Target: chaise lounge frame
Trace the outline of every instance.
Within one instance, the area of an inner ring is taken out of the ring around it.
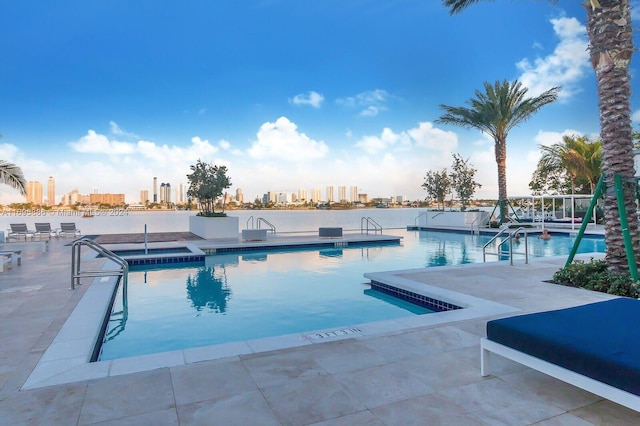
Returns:
[[[490,375],[490,354],[496,354],[531,368],[634,410],[640,412],[640,336],[632,325],[640,314],[640,300],[622,297],[568,308],[492,320],[487,323],[487,337],[481,339],[480,345],[481,357],[481,376]]]
[[[634,410],[640,412],[640,397],[636,395],[617,388],[562,367],[513,349],[509,347],[492,341],[486,338],[481,338],[481,375],[484,377],[490,375],[490,354],[493,353],[521,364],[565,382]]]

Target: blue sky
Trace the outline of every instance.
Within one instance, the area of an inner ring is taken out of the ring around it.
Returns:
[[[399,0],[127,1],[0,1],[3,19],[0,28],[0,134],[0,158],[20,164],[27,179],[45,183],[49,175],[55,177],[57,198],[76,187],[81,192],[125,192],[127,202],[137,202],[140,189],[151,189],[153,176],[174,186],[185,182],[190,165],[199,159],[228,166],[234,190],[240,186],[249,200],[268,191],[296,192],[334,185],[357,186],[372,197],[403,195],[415,200],[426,197],[421,185],[427,171],[450,166],[453,153],[461,153],[478,169],[479,197],[497,198],[497,177],[492,140],[478,132],[433,123],[441,115],[440,104],[463,105],[485,81],[520,79],[534,95],[555,86],[562,86],[560,99],[511,132],[508,142],[507,174],[509,195],[525,195],[539,155],[538,145],[558,142],[563,134],[598,135],[599,127],[595,79],[586,52],[585,13],[580,0],[563,1],[556,5],[543,1],[500,1],[481,3],[457,16],[450,16],[438,0]],[[0,187],[0,204],[22,200],[14,190]],[[638,74],[637,54],[632,65],[632,75]],[[635,95],[631,102],[634,113],[638,109]],[[640,121],[640,113],[635,113],[634,126]]]

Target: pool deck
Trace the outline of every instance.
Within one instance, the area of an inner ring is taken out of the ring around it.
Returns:
[[[640,414],[512,362],[495,357],[491,376],[481,378],[479,339],[485,335],[486,319],[513,314],[509,312],[482,318],[467,319],[354,336],[330,338],[294,347],[235,355],[210,360],[202,359],[136,372],[25,390],[21,389],[91,284],[69,292],[71,249],[68,240],[52,240],[46,253],[37,244],[22,249],[22,264],[0,274],[0,410],[4,424],[83,425],[95,424],[240,425],[256,424],[275,425],[387,425],[404,424],[489,425],[501,424],[572,425],[640,425]],[[503,262],[410,270],[398,273],[402,278],[511,307],[513,312],[535,312],[609,299],[608,295],[546,283],[564,263],[565,258],[536,258],[527,265],[523,261]],[[224,244],[219,241],[191,242],[195,244]]]

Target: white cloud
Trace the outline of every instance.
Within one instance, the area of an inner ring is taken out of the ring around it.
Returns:
[[[88,133],[77,141],[69,143],[72,149],[78,152],[87,153],[95,153],[119,155],[120,154],[132,154],[135,150],[135,145],[131,143],[111,140],[106,136],[97,133],[93,130],[89,130]]]
[[[139,136],[138,136],[134,133],[129,132],[121,128],[116,122],[112,121],[109,122],[111,134],[121,137],[123,137],[133,139],[139,139]]]
[[[289,102],[295,105],[302,106],[311,106],[315,108],[320,108],[321,104],[324,100],[324,96],[314,91],[310,91],[305,94],[299,94],[295,96],[291,99],[289,99]]]
[[[395,133],[389,128],[384,128],[380,136],[365,136],[356,142],[355,146],[360,148],[369,154],[374,154],[393,147],[397,149],[407,149],[412,146],[445,152],[454,150],[457,145],[457,137],[455,133],[450,131],[445,131],[434,127],[432,123],[428,122],[420,122],[417,128],[413,128],[399,133]]]
[[[633,112],[631,118],[633,123],[640,123],[640,110],[637,110]]]
[[[231,147],[231,143],[223,139],[218,142],[219,147],[225,150],[229,150]]]
[[[531,61],[526,58],[517,63],[517,67],[522,73],[519,79],[523,85],[529,88],[529,95],[536,96],[557,85],[562,88],[558,96],[559,100],[568,99],[580,90],[578,84],[586,74],[587,70],[591,68],[587,47],[586,28],[575,18],[563,17],[551,20],[555,34],[559,37],[560,41],[552,53],[545,57],[539,57]]]
[[[372,117],[377,116],[379,112],[389,109],[384,104],[388,101],[391,96],[385,90],[379,89],[374,89],[376,90],[362,92],[354,96],[350,97],[340,98],[336,100],[337,103],[349,108],[362,108],[358,115],[362,117]]]
[[[252,158],[261,159],[275,158],[283,161],[294,162],[304,160],[324,158],[328,151],[328,146],[322,141],[317,141],[310,138],[305,134],[298,132],[297,126],[286,117],[280,117],[274,122],[266,122],[260,128],[257,134],[257,140],[252,145],[248,152]]]
[[[407,132],[415,142],[417,146],[432,149],[443,151],[453,151],[457,145],[457,137],[454,131],[445,131],[441,129],[435,128],[431,122],[420,122],[418,128],[411,129]]]
[[[571,129],[566,129],[565,131],[559,132],[544,131],[540,130],[533,139],[537,143],[536,147],[539,145],[550,146],[556,143],[562,142],[562,138],[565,136],[581,136],[584,134],[579,131]]]

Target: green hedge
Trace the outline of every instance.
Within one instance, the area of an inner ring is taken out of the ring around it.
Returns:
[[[592,257],[589,263],[580,260],[576,260],[568,266],[556,272],[553,277],[553,282],[559,284],[621,296],[636,298],[640,298],[640,282],[634,282],[629,275],[612,273],[608,271],[605,260],[594,260]]]

